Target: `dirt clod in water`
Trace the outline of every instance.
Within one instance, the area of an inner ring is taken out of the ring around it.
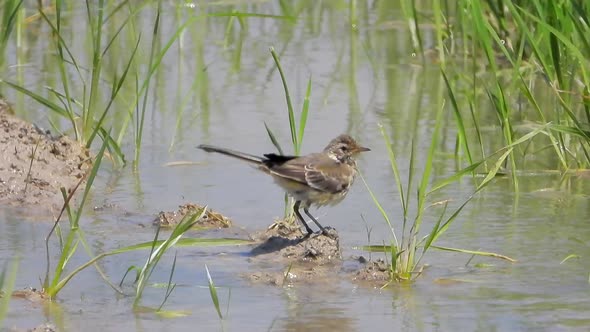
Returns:
[[[174,227],[189,213],[194,213],[199,211],[205,207],[197,204],[188,203],[186,204],[180,205],[178,210],[170,212],[161,211],[156,217],[153,222],[154,225],[159,225],[162,227]],[[218,228],[229,228],[232,224],[230,219],[217,212],[208,208],[202,218],[197,221],[196,226],[209,229]]]
[[[15,117],[7,102],[0,98],[0,204],[21,205],[36,207],[45,212],[61,208],[63,201],[60,188],[72,189],[85,174],[91,165],[91,159],[88,151],[77,142],[67,137],[53,137],[47,132],[41,130],[33,125]]]
[[[33,303],[40,304],[44,303],[50,300],[48,295],[46,294],[42,291],[35,288],[25,288],[25,289],[13,291],[12,296],[13,298],[17,298],[24,299]]]
[[[361,256],[358,261],[365,265],[354,273],[353,280],[357,281],[375,283],[379,283],[386,284],[390,279],[390,270],[391,266],[382,259],[380,259],[373,261],[367,261]]]
[[[341,255],[339,245],[339,236],[334,228],[326,228],[326,234],[315,234],[305,237],[298,225],[292,222],[282,220],[276,222],[265,231],[254,234],[252,237],[260,243],[251,250],[250,262],[262,265],[271,264],[274,269],[250,274],[245,277],[252,282],[281,286],[285,283],[291,283],[301,281],[314,283],[331,280],[337,277],[341,263]]]
[[[331,228],[326,228],[326,234],[318,233],[305,237],[300,228],[293,224],[285,221],[278,221],[264,232],[253,235],[254,239],[261,241],[262,243],[252,249],[251,253],[253,256],[268,255],[272,255],[274,259],[288,262],[299,261],[303,262],[308,261],[312,261],[318,265],[340,259],[339,237],[335,229]]]
[[[56,327],[52,324],[48,323],[45,323],[31,329],[12,328],[6,331],[15,332],[53,332],[57,331]]]
[[[33,332],[53,332],[57,331],[55,326],[51,324],[47,323],[40,325],[28,331]]]

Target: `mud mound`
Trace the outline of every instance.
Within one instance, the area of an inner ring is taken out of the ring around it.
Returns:
[[[358,261],[364,265],[354,273],[353,280],[363,282],[368,282],[374,284],[378,284],[381,286],[385,284],[390,281],[390,272],[391,266],[382,259],[380,259],[373,261],[367,261],[361,256]]]
[[[35,288],[25,288],[25,289],[13,291],[12,296],[14,298],[24,299],[33,303],[41,304],[51,300],[43,291]]]
[[[153,225],[159,225],[162,227],[175,227],[188,213],[194,213],[204,208],[203,206],[196,204],[188,203],[186,204],[180,205],[178,210],[169,212],[161,211],[153,221]],[[216,228],[229,228],[232,224],[230,219],[217,212],[208,208],[202,218],[197,221],[196,226],[209,229]]]
[[[315,234],[305,237],[298,226],[292,223],[284,221],[278,221],[265,231],[254,235],[254,239],[262,242],[251,250],[251,255],[255,257],[263,255],[265,260],[274,260],[289,263],[295,261],[303,262],[312,261],[317,265],[325,264],[334,260],[340,260],[339,236],[335,229],[331,228],[326,228],[326,234]]]
[[[72,189],[84,175],[91,165],[91,159],[87,150],[74,141],[65,136],[59,137],[52,137],[48,132],[44,132],[32,125],[13,116],[10,107],[4,100],[0,99],[0,204],[21,205],[38,208],[42,211],[61,208],[63,201],[60,188]]]
[[[56,327],[52,324],[48,323],[45,323],[31,329],[28,329],[12,328],[6,331],[15,332],[53,332],[57,331]]]
[[[282,286],[287,283],[304,282],[310,283],[327,282],[333,282],[341,268],[341,257],[338,233],[333,228],[326,228],[326,234],[315,234],[305,237],[296,223],[282,220],[276,222],[265,231],[257,233],[251,236],[260,243],[251,250],[250,262],[261,266],[270,264],[272,268],[249,274],[244,277],[251,282]]]

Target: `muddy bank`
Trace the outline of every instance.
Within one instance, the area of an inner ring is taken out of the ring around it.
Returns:
[[[72,189],[80,180],[91,165],[91,159],[87,150],[71,139],[65,136],[53,137],[50,133],[42,131],[31,124],[15,117],[9,106],[4,100],[0,98],[0,204],[22,205],[35,210],[39,213],[45,214],[51,210],[59,210],[63,204],[60,188]]]

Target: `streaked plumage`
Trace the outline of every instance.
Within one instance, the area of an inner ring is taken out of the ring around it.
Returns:
[[[279,185],[291,196],[295,199],[294,209],[297,216],[305,227],[309,235],[313,232],[300,214],[299,209],[303,208],[304,212],[311,218],[322,231],[325,230],[314,217],[309,213],[308,208],[313,205],[320,206],[337,204],[345,197],[356,176],[357,171],[354,157],[359,153],[371,150],[361,146],[349,135],[343,134],[332,140],[321,153],[314,153],[303,156],[283,156],[275,154],[266,154],[262,157],[209,145],[199,145],[198,147],[208,152],[215,152],[240,159],[257,165],[259,169],[271,175],[275,181]]]

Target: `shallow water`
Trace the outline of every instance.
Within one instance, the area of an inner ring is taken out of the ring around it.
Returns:
[[[101,211],[88,210],[81,224],[94,254],[153,239],[155,230],[150,222],[160,210],[172,210],[184,202],[204,203],[233,219],[236,229],[208,232],[205,236],[231,236],[245,238],[247,233],[262,229],[283,214],[283,194],[267,176],[237,161],[204,153],[194,147],[203,142],[259,154],[274,151],[263,126],[266,122],[286,148],[290,139],[283,88],[267,48],[272,45],[279,51],[296,110],[300,109],[308,78],[312,78],[311,108],[302,153],[319,150],[334,136],[347,131],[373,149],[358,161],[361,171],[399,230],[402,212],[386,149],[377,124],[382,124],[390,136],[403,174],[407,174],[414,123],[417,123],[417,154],[424,159],[436,112],[446,95],[437,64],[416,65],[399,8],[380,9],[384,17],[371,11],[374,4],[360,1],[358,32],[349,31],[347,3],[308,5],[295,24],[279,19],[248,18],[248,31],[241,34],[234,32],[224,46],[225,18],[208,18],[207,23],[196,23],[182,37],[182,48],[173,46],[154,82],[154,98],[149,101],[141,159],[136,173],[130,167],[111,171],[106,162],[92,193],[92,206],[112,206]],[[437,245],[501,253],[519,260],[513,264],[498,260],[431,250],[422,261],[430,266],[413,285],[396,285],[383,290],[353,283],[345,272],[313,284],[296,283],[286,288],[249,283],[242,275],[266,269],[284,269],[248,261],[248,247],[179,248],[174,279],[178,286],[164,308],[191,312],[187,317],[170,319],[132,311],[133,296],[118,296],[93,269],[86,269],[66,286],[53,307],[12,300],[4,327],[30,328],[48,320],[64,331],[93,330],[121,331],[194,330],[260,331],[343,330],[582,330],[590,324],[587,300],[589,265],[587,179],[576,176],[537,175],[519,177],[519,194],[514,193],[510,178],[499,178],[471,201]],[[20,257],[17,288],[38,287],[45,270],[45,237],[51,226],[50,220],[29,220],[26,209],[6,208],[0,211],[0,265],[16,256]],[[369,255],[351,248],[367,244],[369,228],[371,245],[391,242],[390,231],[360,180],[341,205],[316,211],[322,223],[338,229],[344,258],[350,263],[352,255]],[[27,68],[7,67],[7,76],[21,69],[25,84],[38,92],[54,78],[42,47],[31,35],[44,32],[28,31],[30,50],[24,57]],[[450,108],[433,173],[439,179],[456,171],[453,155],[455,134]],[[104,258],[99,265],[116,284],[130,265],[143,265],[147,251]],[[474,191],[473,181],[467,178],[433,196],[433,202],[448,199],[455,208]],[[171,37],[177,21],[195,15],[194,8],[163,6],[163,41]],[[51,116],[35,103],[15,97],[13,91],[5,91],[17,110],[32,110],[24,116],[45,125]],[[219,321],[208,292],[205,264],[219,289],[223,320]],[[281,14],[275,1],[235,7],[243,11]],[[142,305],[158,306],[163,299],[164,289],[148,286]],[[167,256],[153,275],[152,282],[166,282],[173,257]],[[436,221],[441,207],[428,208],[422,232],[424,236]],[[84,54],[83,33],[72,36],[75,53]],[[69,265],[77,266],[89,260],[81,246]],[[199,165],[167,167],[164,163],[182,160],[198,161]],[[146,7],[144,29],[148,35],[154,9]],[[502,146],[501,137],[486,137],[491,147]],[[130,137],[125,149],[131,159],[134,152]],[[388,22],[399,23],[402,29],[384,29]],[[52,263],[57,259],[57,244],[52,241]],[[559,264],[570,253],[582,257]],[[79,8],[73,8],[72,18],[86,13]],[[211,7],[207,10],[228,12],[227,7]],[[424,40],[432,39],[432,31],[424,30]],[[129,281],[124,291],[133,294]],[[17,60],[8,56],[9,65]]]

